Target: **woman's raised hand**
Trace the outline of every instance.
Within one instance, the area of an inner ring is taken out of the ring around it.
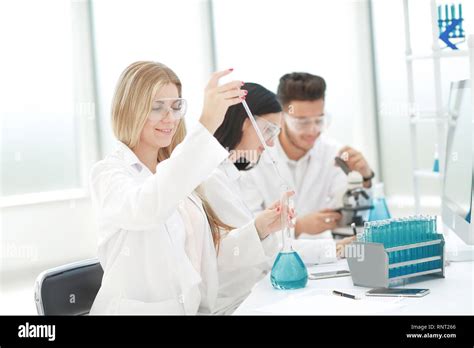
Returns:
[[[220,86],[219,85],[219,80],[223,77],[231,73],[234,69],[229,69],[213,73],[205,89],[203,108],[201,116],[199,120],[209,131],[212,135],[222,123],[229,107],[242,102],[247,94],[247,90],[240,90],[244,83],[241,81],[232,81]]]

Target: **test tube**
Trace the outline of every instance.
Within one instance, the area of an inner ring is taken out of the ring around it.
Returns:
[[[421,216],[421,225],[420,234],[422,238],[423,241],[425,242],[430,240],[429,227],[429,217],[427,216]],[[424,246],[422,249],[422,258],[426,258],[431,256],[429,251],[431,251],[429,246]],[[430,264],[431,263],[427,262],[422,264],[422,271],[425,271],[429,269]]]
[[[410,224],[409,218],[403,218],[402,217],[401,222],[402,246],[403,245],[408,245],[409,243],[408,233],[409,229],[409,222]],[[401,261],[404,262],[408,261],[408,250],[402,250]],[[408,266],[403,266],[402,271],[401,270],[402,275],[406,275],[408,272]]]
[[[437,232],[437,218],[434,214],[434,216],[431,216],[430,222],[430,226],[431,230],[432,240],[436,240],[440,238],[438,237]],[[440,256],[441,254],[441,244],[436,244],[432,246],[433,252],[433,256]],[[434,267],[436,268],[440,268],[442,267],[441,260],[437,260],[433,262],[435,263]]]
[[[387,246],[388,248],[396,246],[395,241],[393,229],[393,219],[389,219],[388,221],[387,219]],[[395,268],[391,268],[393,269],[389,269],[389,277],[392,278],[397,276],[397,274],[398,270]],[[390,252],[389,255],[389,264],[391,264],[395,263],[395,252]]]
[[[416,240],[420,243],[424,242],[423,227],[423,216],[417,214],[416,219],[416,231],[415,236],[416,234]],[[416,251],[416,255],[417,259],[422,259],[424,256],[424,251],[425,247],[418,247]],[[420,263],[420,264],[417,265],[417,272],[419,272],[423,271],[423,269],[424,265]]]
[[[394,246],[399,246],[401,245],[400,236],[400,222],[398,218],[392,220],[392,231],[394,239]],[[401,252],[399,251],[395,251],[394,254],[394,263],[399,263],[400,261]],[[393,276],[397,276],[401,275],[400,273],[401,269],[396,267],[395,271],[395,275]]]
[[[430,216],[426,216],[426,228],[427,240],[430,241],[434,240],[434,233],[432,233],[432,227],[433,229],[432,222],[432,217]],[[435,256],[435,246],[432,245],[427,247],[427,257],[430,257]],[[434,263],[430,261],[428,269],[432,269],[434,265]]]
[[[365,241],[369,243],[373,242],[372,241],[372,231],[373,221],[372,223],[368,223],[367,230],[365,232]]]
[[[432,216],[427,215],[426,218],[426,231],[425,231],[428,242],[434,240],[435,236],[433,232],[434,230],[434,225],[432,220]],[[434,250],[433,246],[428,246],[427,251],[428,249],[428,257],[430,257],[434,256]]]
[[[406,229],[405,233],[406,239],[406,244],[409,245],[413,244],[414,236],[416,234],[416,230],[414,228],[416,221],[417,220],[413,217],[409,217],[406,221]],[[406,252],[406,261],[412,261],[413,259],[413,250],[411,249],[407,249]],[[405,266],[407,267],[407,273],[413,273],[414,271],[414,265]]]
[[[384,220],[384,247],[386,248],[390,248],[392,244],[391,241],[392,239],[390,227],[390,219],[386,219],[388,220]],[[389,260],[389,264],[392,263],[393,259],[393,254],[391,251],[389,254],[388,252]]]
[[[374,221],[372,225],[371,232],[372,243],[380,243],[380,222],[378,221]]]
[[[396,238],[396,246],[400,246],[404,243],[402,243],[401,224],[401,220],[400,218],[396,218],[393,223],[394,223],[394,227]],[[402,262],[402,251],[396,251],[394,255],[395,259],[395,263],[399,263]],[[396,276],[401,276],[402,274],[402,267],[398,267],[396,270]]]
[[[414,217],[412,216],[411,216],[405,219],[405,226],[404,230],[405,238],[405,244],[408,245],[412,244],[413,228]],[[411,261],[412,254],[412,250],[410,249],[406,249],[405,252],[405,261]],[[405,266],[405,274],[409,274],[412,273],[412,265],[407,265],[409,266]]]
[[[422,236],[421,229],[422,231],[422,223],[421,218],[419,215],[415,215],[417,216],[414,216],[413,225],[413,243],[419,243],[423,241]],[[422,251],[423,247],[418,247],[412,250],[412,259],[414,260],[418,260],[422,258]],[[419,272],[423,269],[421,264],[415,264],[417,265],[413,265],[413,272]]]
[[[387,246],[387,228],[388,222],[387,224],[387,219],[383,219],[385,220],[381,220],[379,224],[380,237],[380,241],[384,246],[385,249]]]
[[[434,234],[433,236],[432,229],[433,231],[432,221],[432,217],[428,215],[427,217],[426,215],[426,229],[425,234],[426,232],[427,240],[429,241],[433,240]],[[432,257],[434,252],[434,250],[432,246],[428,246],[427,249],[427,257]]]
[[[380,235],[380,239],[383,244],[385,249],[392,247],[392,239],[393,237],[391,233],[391,221],[390,219],[386,219],[384,220],[380,220],[379,225]],[[388,261],[389,265],[393,263],[394,263],[394,252],[389,252],[388,255]],[[389,272],[389,277],[394,277],[395,275],[395,269],[390,269]]]
[[[357,232],[357,241],[362,242],[366,242],[366,236],[369,226],[369,222],[364,222],[364,228],[362,232]]]
[[[413,237],[413,243],[420,243],[422,240],[420,232],[421,221],[419,216],[415,216],[415,218],[413,224],[413,230],[414,228]],[[413,250],[413,259],[418,260],[422,258],[422,247],[418,247]],[[414,265],[414,272],[421,272],[422,268],[422,264],[418,264]]]
[[[383,219],[384,229],[384,246],[385,248],[389,248],[391,245],[390,225],[390,219],[385,219],[384,221]]]

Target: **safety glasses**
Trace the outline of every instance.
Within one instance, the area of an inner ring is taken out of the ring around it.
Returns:
[[[153,100],[152,109],[148,117],[149,121],[157,122],[162,120],[166,118],[170,113],[174,120],[178,120],[182,119],[185,115],[187,110],[187,101],[182,98],[162,98],[154,101]]]
[[[319,131],[323,130],[327,125],[329,116],[326,114],[320,116],[306,117],[297,117],[284,113],[285,123],[291,128],[297,131],[301,131],[310,130],[313,126]]]
[[[279,134],[281,128],[277,125],[260,117],[258,118],[257,119],[257,123],[260,129],[264,139],[266,143],[273,141]]]

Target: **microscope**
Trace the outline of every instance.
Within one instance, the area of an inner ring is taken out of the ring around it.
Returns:
[[[350,236],[354,235],[358,232],[363,230],[364,223],[367,219],[369,210],[374,207],[371,204],[371,198],[368,192],[363,186],[363,179],[361,174],[355,171],[351,171],[345,161],[339,157],[335,158],[336,163],[344,172],[347,176],[347,187],[338,204],[339,208],[335,210],[342,214],[342,218],[339,223],[339,226],[333,230],[333,235],[346,236]]]

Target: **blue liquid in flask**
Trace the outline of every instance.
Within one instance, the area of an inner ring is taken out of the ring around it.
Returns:
[[[278,254],[271,272],[271,282],[273,287],[277,289],[283,289],[283,290],[304,288],[306,286],[308,279],[308,275],[306,267],[297,252],[293,251],[288,252],[282,251]]]
[[[272,286],[276,289],[282,290],[286,290],[304,288],[308,281],[308,275],[307,268],[297,252],[292,249],[290,231],[294,227],[289,217],[289,210],[293,208],[293,201],[289,200],[288,196],[284,193],[281,199],[281,206],[282,243],[283,243],[282,249],[277,256],[272,268],[270,278]]]

